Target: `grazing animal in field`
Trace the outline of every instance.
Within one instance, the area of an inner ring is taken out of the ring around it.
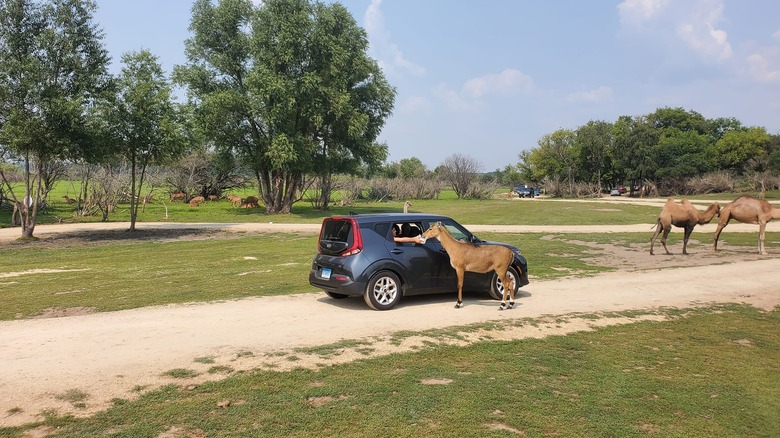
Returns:
[[[242,202],[242,198],[239,196],[232,194],[227,195],[227,197],[232,206],[236,207],[240,206]]]
[[[259,201],[257,197],[253,196],[249,196],[246,198],[241,200],[240,208],[258,208],[259,206]]]
[[[216,195],[209,195],[208,198],[209,201],[218,201],[219,199],[220,198]]]
[[[170,199],[172,201],[176,201],[178,200],[186,203],[188,195],[186,193],[182,192],[178,192],[176,193],[172,193]]]
[[[763,199],[757,199],[750,196],[744,195],[727,204],[719,213],[719,219],[717,228],[714,234],[714,239],[713,250],[717,252],[717,245],[720,234],[732,218],[743,223],[759,224],[759,234],[758,253],[762,256],[765,252],[765,234],[766,224],[773,219],[780,219],[780,209],[774,207],[767,201]]]
[[[202,196],[194,196],[189,202],[189,206],[192,207],[197,207],[205,203],[205,198]]]
[[[451,265],[457,272],[458,297],[455,308],[462,308],[462,290],[464,282],[465,271],[483,273],[494,271],[504,286],[504,292],[499,310],[510,309],[514,306],[516,284],[508,273],[509,268],[514,259],[514,254],[509,248],[498,245],[475,245],[469,242],[463,242],[456,240],[441,222],[437,222],[426,230],[422,235],[425,239],[432,238],[437,238],[449,256]],[[507,295],[511,296],[507,307]]]
[[[64,195],[63,198],[64,198],[66,203],[69,204],[71,204],[76,203],[76,199],[72,198],[71,199],[68,195]]]
[[[683,198],[679,204],[675,203],[673,198],[668,198],[662,210],[657,219],[655,232],[651,239],[650,254],[654,254],[653,249],[655,241],[659,234],[663,231],[661,242],[667,255],[671,255],[666,245],[667,237],[673,225],[684,229],[683,254],[687,255],[687,244],[690,236],[695,226],[709,223],[720,210],[718,203],[713,203],[705,212],[701,212],[692,205],[687,199]]]

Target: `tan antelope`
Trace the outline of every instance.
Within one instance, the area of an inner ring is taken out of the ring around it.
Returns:
[[[455,308],[462,308],[462,292],[465,271],[483,273],[494,271],[504,286],[504,292],[499,310],[510,309],[514,306],[515,290],[517,286],[514,282],[512,276],[508,275],[508,270],[514,259],[514,254],[509,248],[498,245],[478,245],[468,242],[463,242],[456,240],[441,222],[437,222],[425,231],[422,235],[425,239],[432,238],[437,238],[449,256],[451,266],[455,269],[457,275],[458,291],[458,298]],[[509,294],[510,302],[506,303]]]

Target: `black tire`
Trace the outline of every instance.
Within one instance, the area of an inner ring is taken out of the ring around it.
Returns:
[[[364,295],[364,300],[369,307],[375,310],[388,310],[394,307],[400,301],[402,296],[401,283],[397,275],[389,271],[380,271],[373,276],[368,283]]]
[[[491,286],[489,292],[490,296],[495,300],[499,300],[503,299],[504,288],[497,274],[494,271],[491,280]],[[516,294],[520,277],[518,272],[515,268],[510,266],[508,270],[508,273],[513,281],[515,289]]]
[[[348,295],[336,293],[328,291],[325,291],[326,294],[330,297],[334,299],[343,299],[348,298]]]

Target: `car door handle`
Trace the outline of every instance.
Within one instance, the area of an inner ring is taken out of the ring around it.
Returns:
[[[402,254],[403,252],[403,250],[399,249],[392,249],[390,252],[393,254]]]

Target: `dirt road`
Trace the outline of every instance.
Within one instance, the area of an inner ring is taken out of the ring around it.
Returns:
[[[453,296],[414,297],[404,300],[398,308],[387,312],[370,311],[361,299],[334,300],[321,293],[201,304],[167,306],[65,317],[0,322],[0,426],[20,425],[40,418],[41,412],[48,409],[86,416],[109,406],[113,398],[133,399],[143,392],[171,383],[194,386],[206,380],[219,379],[235,371],[262,368],[282,370],[294,367],[344,362],[366,355],[349,349],[327,359],[300,349],[334,343],[344,339],[363,339],[371,343],[372,355],[411,350],[421,342],[413,336],[399,344],[388,341],[392,333],[463,325],[482,321],[539,318],[544,322],[546,316],[665,307],[687,307],[711,303],[748,303],[768,310],[780,305],[780,253],[774,247],[766,257],[727,249],[714,256],[698,247],[699,257],[637,255],[634,268],[590,278],[533,282],[523,290],[517,308],[499,313],[497,303],[479,295],[467,295],[464,309],[453,309]],[[518,338],[587,329],[592,325],[627,322],[631,320],[576,320],[563,325],[550,318],[551,323],[479,336]],[[673,267],[686,260],[706,260],[702,266],[645,270],[660,261]],[[173,369],[188,369],[200,374],[196,377],[181,380],[162,374]],[[65,394],[83,394],[85,407],[75,407]],[[288,225],[266,228],[275,231],[292,230]],[[40,227],[37,234],[45,235],[47,227]],[[294,231],[317,231],[302,227]],[[475,225],[473,231],[488,231]],[[641,225],[647,233],[650,225]]]

